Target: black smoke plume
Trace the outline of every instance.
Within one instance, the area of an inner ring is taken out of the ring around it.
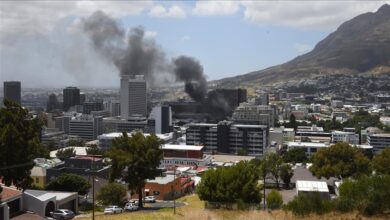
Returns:
[[[141,27],[132,28],[127,35],[127,40],[124,29],[118,23],[118,22],[101,11],[97,11],[90,16],[82,20],[83,28],[93,43],[95,49],[105,58],[116,66],[119,70],[121,75],[144,75],[147,81],[152,85],[156,84],[156,80],[160,79],[160,75],[165,73],[174,76],[178,82],[185,82],[185,90],[193,100],[201,102],[205,99],[207,88],[207,84],[205,76],[203,73],[203,68],[198,61],[191,57],[181,56],[173,60],[172,63],[168,61],[165,54],[160,46],[156,44],[153,39],[145,39],[145,30]]]
[[[82,20],[83,28],[92,41],[95,49],[105,58],[116,66],[119,70],[121,75],[145,75],[146,80],[153,85],[158,77],[154,77],[154,74],[159,73],[165,73],[169,70],[169,65],[166,59],[166,55],[153,39],[146,39],[143,27],[137,27],[130,29],[129,33],[126,35],[124,29],[120,26],[118,22],[101,11],[97,11],[90,16]]]
[[[207,98],[207,84],[206,77],[203,72],[203,67],[196,59],[186,56],[180,56],[170,61],[169,62],[166,55],[160,46],[156,44],[154,40],[145,37],[145,32],[142,26],[130,29],[127,34],[117,21],[101,11],[96,11],[90,16],[82,20],[82,26],[84,31],[91,40],[96,51],[106,59],[117,67],[121,75],[144,75],[150,86],[156,85],[163,74],[168,74],[178,82],[184,82],[185,86],[185,91],[193,100],[202,104],[207,112],[214,117],[223,116],[230,110],[225,99],[216,96]]]
[[[199,102],[203,102],[206,96],[207,90],[207,84],[205,75],[203,73],[203,68],[199,62],[193,58],[185,56],[181,56],[173,60],[174,68],[174,72],[177,80],[185,82],[185,90],[188,95],[195,101]]]

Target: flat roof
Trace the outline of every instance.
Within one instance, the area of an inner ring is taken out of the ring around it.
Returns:
[[[244,128],[267,128],[267,126],[265,125],[254,125],[238,124],[234,124],[231,126],[235,127]]]
[[[173,175],[168,175],[161,177],[157,177],[154,179],[149,179],[145,182],[150,183],[165,184],[167,184],[174,181],[175,180],[175,176]]]
[[[120,137],[122,136],[122,132],[114,132],[110,133],[106,133],[98,136],[100,137],[113,139],[114,138]],[[172,133],[162,134],[155,134],[157,137],[163,140],[168,140],[173,138],[173,133],[171,132]],[[144,133],[144,136],[148,136],[152,134],[146,133]],[[129,137],[130,135],[131,137],[132,133],[128,133],[127,133]]]
[[[290,147],[311,147],[318,148],[327,147],[330,145],[323,143],[306,142],[287,142],[287,146]]]
[[[57,155],[58,150],[62,149],[63,150],[71,148],[75,148],[74,149],[76,153],[76,156],[86,156],[87,154],[86,149],[90,147],[75,147],[71,146],[69,147],[61,148],[57,150],[55,150],[50,152],[50,157],[52,158],[56,158],[56,153]]]
[[[199,151],[203,149],[203,146],[191,145],[182,145],[168,144],[164,144],[166,145],[162,145],[161,149],[166,150],[190,150]]]
[[[329,190],[326,182],[322,181],[311,181],[297,180],[296,183],[296,187],[298,191],[307,191],[316,192],[314,191],[321,192],[329,192]]]
[[[381,133],[377,134],[371,134],[368,136],[382,137],[390,137],[390,133]]]
[[[223,163],[230,162],[232,162],[249,161],[255,158],[254,156],[247,156],[229,155],[220,155],[216,154],[218,155],[212,155],[211,154],[213,163],[219,162]]]

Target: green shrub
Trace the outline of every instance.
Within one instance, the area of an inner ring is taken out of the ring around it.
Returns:
[[[274,190],[272,190],[266,197],[267,207],[270,209],[279,209],[283,204],[283,200],[281,195],[278,191]]]
[[[322,199],[319,193],[310,193],[306,194],[301,194],[297,196],[295,196],[293,200],[288,203],[285,207],[287,210],[292,211],[295,215],[304,216],[310,214],[310,213],[323,214],[332,210],[333,210],[333,205],[331,201]]]
[[[97,195],[97,199],[102,201],[103,206],[104,205],[123,205],[126,197],[127,193],[126,187],[118,183],[110,183],[107,185],[102,187],[99,191]]]

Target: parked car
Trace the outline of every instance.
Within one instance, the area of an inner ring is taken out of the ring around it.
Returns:
[[[111,214],[122,213],[123,211],[123,209],[122,208],[118,206],[113,206],[113,205],[111,206],[107,206],[104,210],[104,214]]]
[[[137,199],[132,199],[128,202],[131,203],[132,203],[138,206],[139,204],[139,200]]]
[[[144,200],[144,202],[149,203],[155,203],[156,201],[154,196],[146,196]]]
[[[54,219],[66,220],[64,219],[71,219],[75,217],[75,213],[72,211],[68,209],[57,209],[59,210],[51,211],[50,214]]]
[[[138,204],[134,203],[129,203],[131,202],[127,203],[126,204],[124,207],[124,211],[135,211],[139,209],[139,208]]]

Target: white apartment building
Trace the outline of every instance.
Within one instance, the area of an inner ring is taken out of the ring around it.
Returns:
[[[95,140],[103,131],[103,122],[102,117],[94,117],[90,115],[83,115],[75,117],[74,118],[73,116],[69,122],[69,135],[74,135],[79,137],[85,140]]]

